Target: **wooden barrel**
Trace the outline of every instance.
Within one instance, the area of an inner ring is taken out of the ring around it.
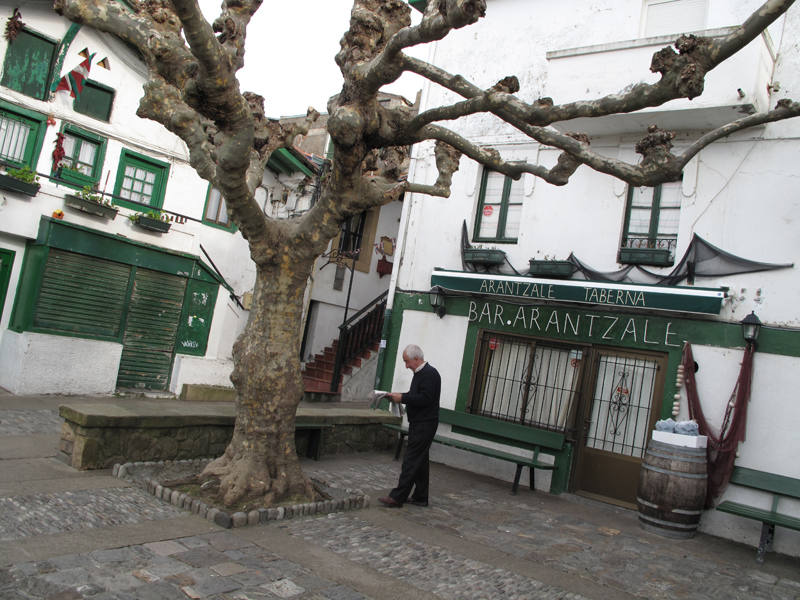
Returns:
[[[668,537],[681,538],[691,538],[696,532],[704,506],[707,486],[707,468],[706,449],[683,447],[651,440],[642,463],[637,498],[640,524],[646,529]]]

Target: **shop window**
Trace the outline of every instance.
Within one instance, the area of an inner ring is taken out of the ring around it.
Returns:
[[[26,28],[19,32],[14,40],[8,44],[3,67],[3,74],[0,83],[4,86],[40,100],[46,100],[49,95],[49,86],[54,56],[56,51],[57,43],[40,34],[31,31]]]
[[[116,204],[137,210],[145,208],[134,203],[143,204],[155,208],[161,208],[163,204],[169,170],[169,164],[123,149],[120,161],[114,192]]]
[[[628,187],[625,217],[621,247],[618,259],[621,264],[645,264],[661,266],[671,265],[674,261],[674,254],[679,227],[681,187],[680,181],[650,187]]]
[[[26,166],[35,169],[38,156],[41,150],[46,126],[46,116],[0,101],[0,161],[6,164],[17,168]]]
[[[555,431],[566,431],[571,428],[574,421],[580,385],[584,349],[564,346],[551,343],[545,344],[532,339],[484,331],[480,335],[470,412],[492,418]]]
[[[99,181],[105,155],[106,139],[96,135],[70,124],[65,124],[62,131],[64,137],[62,146],[65,154],[59,164],[61,171],[59,177],[68,185],[78,188],[82,188],[86,186],[94,187]]]
[[[705,29],[708,6],[708,0],[646,0],[643,18],[643,37],[648,37],[671,34],[681,34]]]
[[[515,181],[509,177],[494,171],[484,170],[482,174],[473,240],[479,242],[516,243],[519,232],[522,209],[523,191],[522,179]]]
[[[115,95],[115,91],[111,88],[90,80],[85,80],[81,94],[74,100],[73,109],[78,112],[99,120],[105,121],[109,121]]]
[[[224,197],[218,189],[212,186],[209,186],[204,212],[203,221],[204,223],[231,230],[235,227],[230,221]]]

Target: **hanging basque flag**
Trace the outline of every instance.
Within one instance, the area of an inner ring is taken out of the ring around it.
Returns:
[[[70,97],[78,98],[83,90],[84,81],[88,78],[92,60],[96,53],[89,54],[88,48],[80,52],[80,55],[85,57],[84,61],[77,67],[62,77],[59,82],[55,90],[56,93],[61,92],[69,92]]]

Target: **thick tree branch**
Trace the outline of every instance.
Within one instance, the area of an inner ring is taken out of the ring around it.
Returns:
[[[767,112],[747,116],[722,126],[700,137],[675,159],[682,170],[690,160],[701,150],[712,143],[731,134],[744,129],[789,118],[800,116],[800,103],[789,100],[782,100],[777,103],[776,108]]]

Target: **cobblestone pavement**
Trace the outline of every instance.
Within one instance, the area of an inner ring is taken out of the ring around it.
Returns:
[[[770,554],[762,567],[754,562],[754,550],[701,534],[690,540],[671,540],[640,530],[634,512],[564,494],[558,497],[523,489],[513,497],[507,483],[433,464],[431,506],[389,509],[374,505],[364,510],[282,521],[234,530],[223,530],[110,477],[107,472],[78,473],[45,454],[12,460],[0,455],[0,476],[5,486],[0,501],[0,600],[176,600],[180,599],[245,600],[287,598],[302,600],[417,599],[667,599],[800,599],[800,561]],[[303,463],[308,474],[338,487],[360,489],[375,498],[394,486],[400,465],[389,454],[336,456]],[[54,398],[49,408],[36,404],[30,409],[5,409],[0,395],[0,435],[5,445],[28,434],[57,434],[60,426]],[[59,473],[43,488],[43,478]]]

